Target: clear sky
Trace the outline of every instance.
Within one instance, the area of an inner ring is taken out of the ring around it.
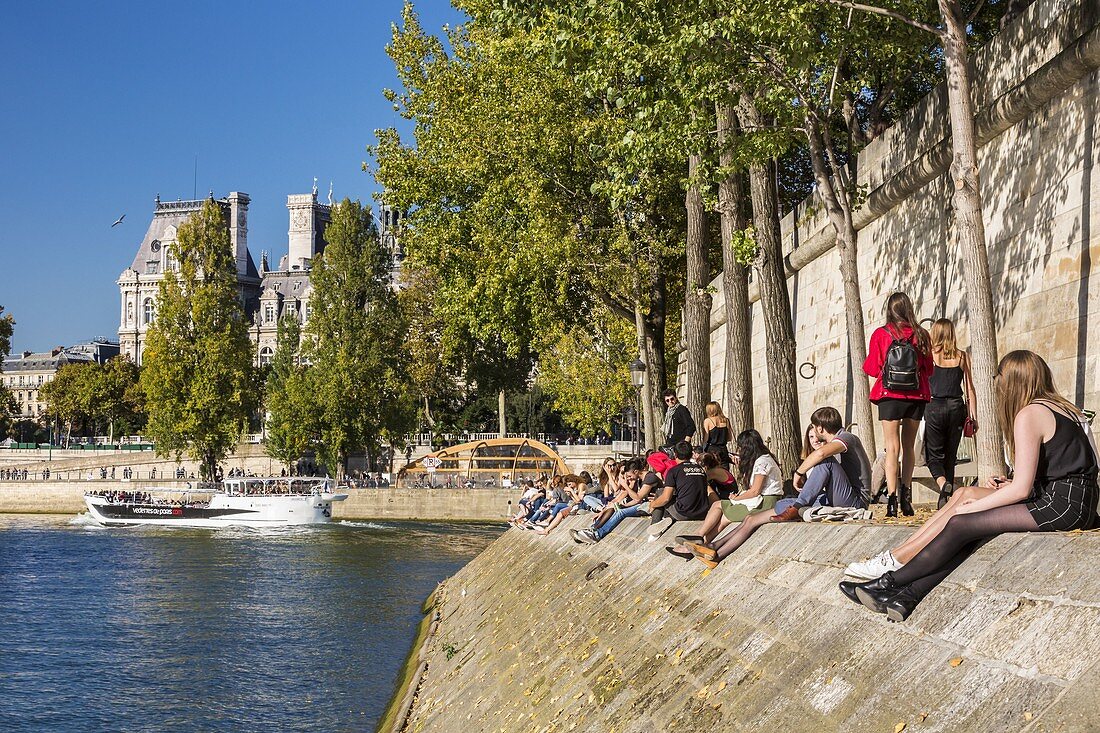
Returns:
[[[309,192],[317,176],[320,199],[325,200],[331,179],[335,196],[369,201],[378,186],[360,167],[376,129],[403,124],[380,93],[397,82],[384,48],[402,9],[402,0],[339,0],[323,3],[277,0],[242,2],[64,2],[5,3],[0,38],[0,303],[17,320],[12,351],[42,350],[99,336],[117,339],[119,296],[116,279],[130,263],[151,219],[155,194],[167,200],[191,199],[197,187],[200,198],[212,190],[218,198],[235,189],[250,194],[249,246],[258,264],[261,249],[275,262],[287,250],[287,194]],[[446,0],[416,1],[424,25],[433,31],[462,20]],[[111,224],[123,213],[126,221],[111,229]]]

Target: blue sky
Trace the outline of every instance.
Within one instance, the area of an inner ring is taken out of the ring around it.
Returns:
[[[315,175],[322,200],[332,180],[335,196],[369,200],[378,187],[360,168],[376,128],[403,125],[380,91],[397,83],[384,47],[403,7],[401,0],[313,3],[278,1],[225,3],[211,0],[183,3],[113,2],[68,2],[6,4],[0,32],[0,264],[0,305],[17,319],[12,351],[41,350],[98,336],[117,338],[119,299],[116,278],[129,265],[149,223],[156,193],[166,200],[193,197],[196,154],[198,195],[240,190],[250,194],[249,243],[255,260],[265,248],[275,262],[287,247],[286,195],[309,192]],[[415,4],[427,29],[462,20],[446,0],[421,0]],[[126,221],[112,229],[110,224],[123,213]]]

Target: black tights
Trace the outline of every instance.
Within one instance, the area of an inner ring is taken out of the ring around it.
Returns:
[[[901,569],[893,572],[894,582],[899,585],[907,585],[918,598],[923,598],[979,547],[987,541],[1003,533],[1039,531],[1039,527],[1024,504],[1015,504],[974,513],[957,515],[951,518],[937,537]]]

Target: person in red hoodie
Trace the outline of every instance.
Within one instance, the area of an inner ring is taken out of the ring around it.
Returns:
[[[931,399],[929,380],[934,368],[928,332],[918,323],[911,300],[905,293],[895,292],[887,299],[885,310],[887,323],[872,333],[863,371],[875,380],[869,399],[877,405],[884,435],[886,455],[885,469],[887,484],[887,516],[897,516],[899,504],[903,515],[910,516],[914,514],[911,497],[911,485],[915,462],[914,444],[925,406]],[[899,458],[902,479],[899,488]],[[910,352],[905,344],[913,347]]]

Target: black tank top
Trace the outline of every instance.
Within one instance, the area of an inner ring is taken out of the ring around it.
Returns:
[[[729,440],[729,430],[728,426],[716,426],[709,431],[707,441],[707,446],[725,447]]]
[[[954,367],[942,367],[936,364],[929,380],[932,398],[963,398],[962,386],[963,372],[961,365]]]
[[[1070,477],[1081,477],[1096,478],[1098,468],[1094,451],[1082,424],[1041,402],[1035,402],[1051,411],[1056,421],[1056,429],[1054,434],[1048,441],[1041,443],[1036,471],[1036,479],[1042,481],[1053,481]]]

